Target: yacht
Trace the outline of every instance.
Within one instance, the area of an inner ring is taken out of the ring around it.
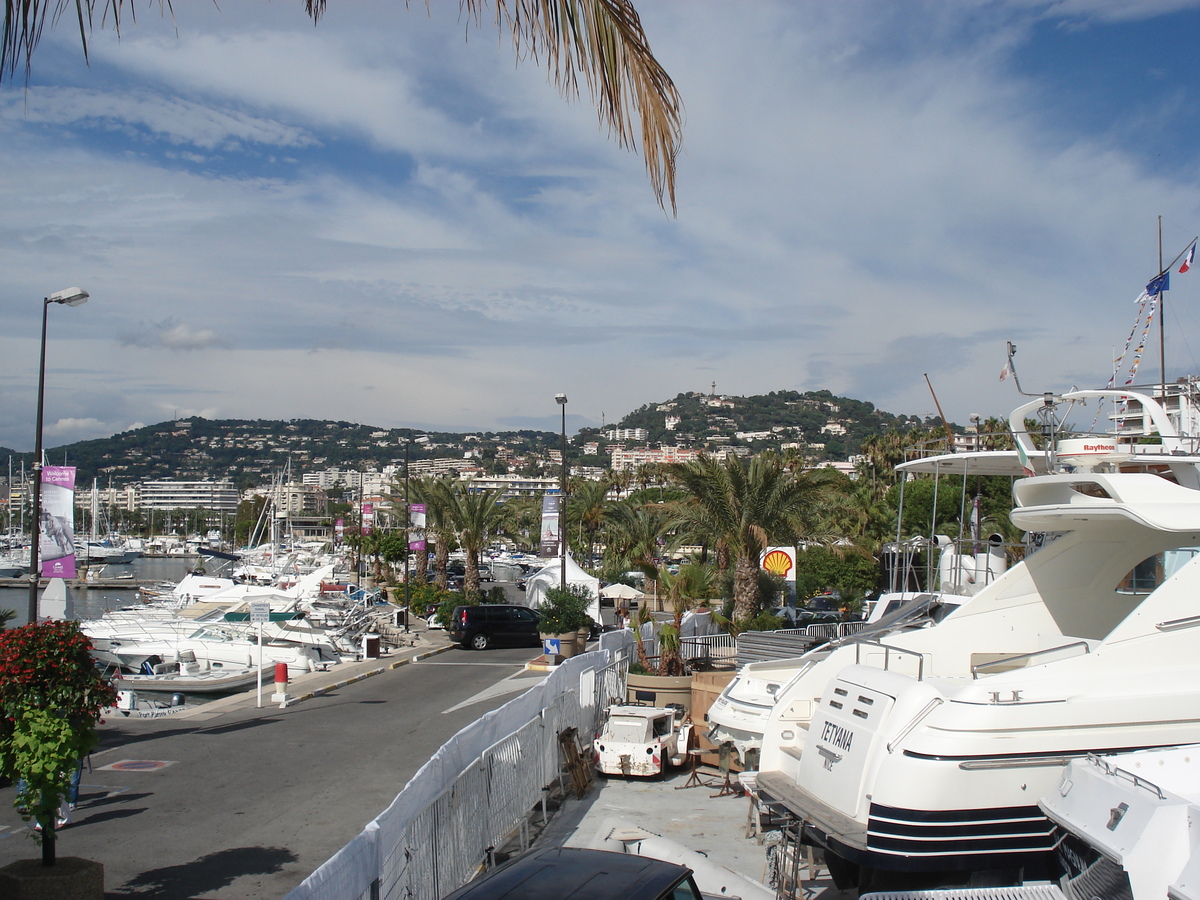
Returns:
[[[777,704],[814,700],[837,671],[866,654],[873,657],[880,642],[887,641],[889,648],[905,648],[912,644],[914,651],[932,654],[941,637],[935,626],[960,605],[967,604],[1007,569],[1006,549],[1000,534],[981,540],[953,541],[943,534],[931,540],[913,539],[889,545],[902,563],[890,571],[890,591],[878,598],[864,628],[792,658],[752,662],[742,667],[708,710],[709,739],[718,745],[731,741],[745,767],[755,770],[768,720]],[[918,458],[898,465],[898,472],[962,478],[964,494],[973,476],[1020,476],[1024,472],[1018,452],[977,450]],[[904,589],[920,585],[917,560],[920,550],[937,554],[937,583],[931,591]]]
[[[1072,758],[1200,741],[1200,663],[1194,651],[1200,583],[1200,456],[1157,399],[1131,390],[1070,391],[1031,401],[1015,409],[1009,421],[1027,476],[1015,482],[1013,520],[1039,548],[933,627],[898,640],[860,640],[852,645],[853,663],[775,704],[768,720],[756,785],[761,800],[783,815],[797,841],[820,845],[838,886],[966,884],[972,886],[1003,885],[1056,871],[1054,830],[1037,802],[1052,789],[1062,766]],[[1076,406],[1113,402],[1112,427],[1101,435],[1071,434],[1062,422]],[[1044,424],[1037,441],[1027,432],[1026,419],[1036,417]],[[1048,475],[1032,475],[1039,459]]]

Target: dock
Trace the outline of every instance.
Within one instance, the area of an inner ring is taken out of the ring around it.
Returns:
[[[108,578],[86,579],[76,578],[72,579],[63,579],[70,588],[99,589],[134,589],[152,586],[160,582],[152,580],[141,580],[125,578]],[[0,587],[15,588],[28,588],[29,578],[6,578],[0,579]],[[38,587],[46,588],[52,579],[40,578]]]

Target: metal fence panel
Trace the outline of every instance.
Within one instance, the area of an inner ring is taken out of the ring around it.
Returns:
[[[575,726],[583,740],[589,740],[597,726],[600,712],[614,698],[624,698],[628,660],[606,650],[564,665],[523,695],[495,712],[492,733],[505,735],[485,749],[456,776],[442,775],[445,767],[428,764],[419,771],[387,810],[337,854],[286,896],[285,900],[440,900],[465,882],[486,862],[488,852],[518,829],[541,798],[543,789],[557,779],[562,769],[557,733]],[[470,746],[467,734],[479,735],[470,725],[449,741],[440,753],[459,742],[450,759]],[[389,812],[389,847],[380,846],[381,821]],[[422,797],[420,809],[410,811],[404,798]],[[588,697],[580,698],[581,682],[588,687]],[[442,777],[449,781],[438,793]]]

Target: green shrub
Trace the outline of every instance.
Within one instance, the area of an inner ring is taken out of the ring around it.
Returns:
[[[568,585],[565,589],[560,586],[551,587],[546,591],[544,603],[539,607],[540,621],[539,630],[545,634],[567,634],[591,625],[592,621],[587,611],[591,601],[591,592],[584,585]]]

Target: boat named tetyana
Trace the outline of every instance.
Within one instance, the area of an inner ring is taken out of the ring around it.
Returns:
[[[1186,383],[1164,391],[1095,390],[1046,395],[1014,409],[1009,424],[1029,467],[1042,472],[1015,481],[1013,523],[1039,538],[1040,547],[930,629],[906,636],[899,646],[861,640],[852,664],[775,704],[766,728],[757,785],[761,799],[787,814],[786,834],[820,846],[839,886],[1003,885],[1055,874],[1056,832],[1037,803],[1057,785],[1064,762],[1093,753],[1112,754],[1200,741],[1200,604],[1200,457],[1195,454],[1196,391]],[[1104,434],[1076,433],[1066,424],[1067,416],[1103,401],[1112,407]],[[1030,419],[1042,422],[1032,435],[1025,424]]]

